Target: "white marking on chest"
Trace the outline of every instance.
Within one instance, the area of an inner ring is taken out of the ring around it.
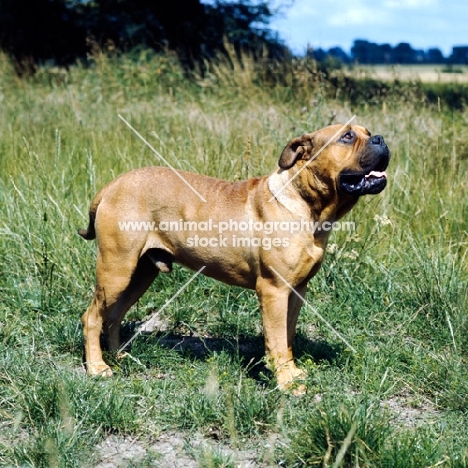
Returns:
[[[283,171],[280,173],[277,172],[268,177],[268,186],[277,201],[292,213],[306,219],[310,219],[310,210],[307,204],[297,193],[292,185],[288,183],[291,176],[287,171]],[[283,188],[287,184],[287,185],[283,190]]]

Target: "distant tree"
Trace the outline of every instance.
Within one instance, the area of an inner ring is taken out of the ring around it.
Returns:
[[[350,61],[349,57],[344,50],[340,47],[333,47],[328,50],[328,54],[333,57],[337,59],[343,63],[347,63]]]
[[[425,52],[423,49],[415,49],[414,52],[414,59],[415,63],[420,64],[425,62],[426,53]]]
[[[371,63],[370,52],[370,43],[366,40],[356,39],[351,49],[351,52],[353,60],[361,64],[366,64]]]
[[[461,64],[465,65],[468,64],[468,46],[457,46],[453,47],[451,56],[449,58],[449,62],[453,64]]]
[[[370,42],[366,40],[361,40],[359,39],[354,41],[354,44],[351,50],[352,59],[357,62],[363,64],[371,64],[386,63],[390,60],[390,56],[391,48],[388,44],[380,45]]]
[[[386,43],[379,45],[379,55],[380,63],[388,64],[393,63],[393,49],[391,45],[387,43]]]
[[[393,54],[395,63],[402,64],[406,64],[417,63],[416,55],[416,51],[413,49],[409,43],[399,43],[393,50]]]
[[[320,62],[324,60],[327,57],[328,53],[327,51],[321,48],[313,49],[315,48],[309,48],[306,53],[306,56],[315,59],[315,60]]]
[[[430,48],[426,53],[425,60],[427,63],[436,64],[440,64],[444,63],[445,59],[440,49],[436,48]]]

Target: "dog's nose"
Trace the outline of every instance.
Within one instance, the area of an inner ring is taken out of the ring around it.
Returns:
[[[384,138],[380,135],[373,135],[375,136],[371,137],[370,143],[373,145],[382,146],[384,143],[385,145]]]

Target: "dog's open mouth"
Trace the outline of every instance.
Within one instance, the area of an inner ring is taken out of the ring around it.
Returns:
[[[373,170],[368,173],[342,173],[339,180],[340,190],[346,193],[355,195],[378,194],[386,187],[387,181],[387,175],[385,171],[379,171]]]

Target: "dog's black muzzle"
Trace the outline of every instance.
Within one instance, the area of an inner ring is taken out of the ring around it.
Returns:
[[[387,175],[385,171],[388,165],[390,158],[390,152],[382,136],[376,135],[370,138],[359,160],[362,171],[345,171],[340,174],[339,181],[339,190],[344,193],[360,196],[368,194],[378,194],[386,187],[387,181]]]

